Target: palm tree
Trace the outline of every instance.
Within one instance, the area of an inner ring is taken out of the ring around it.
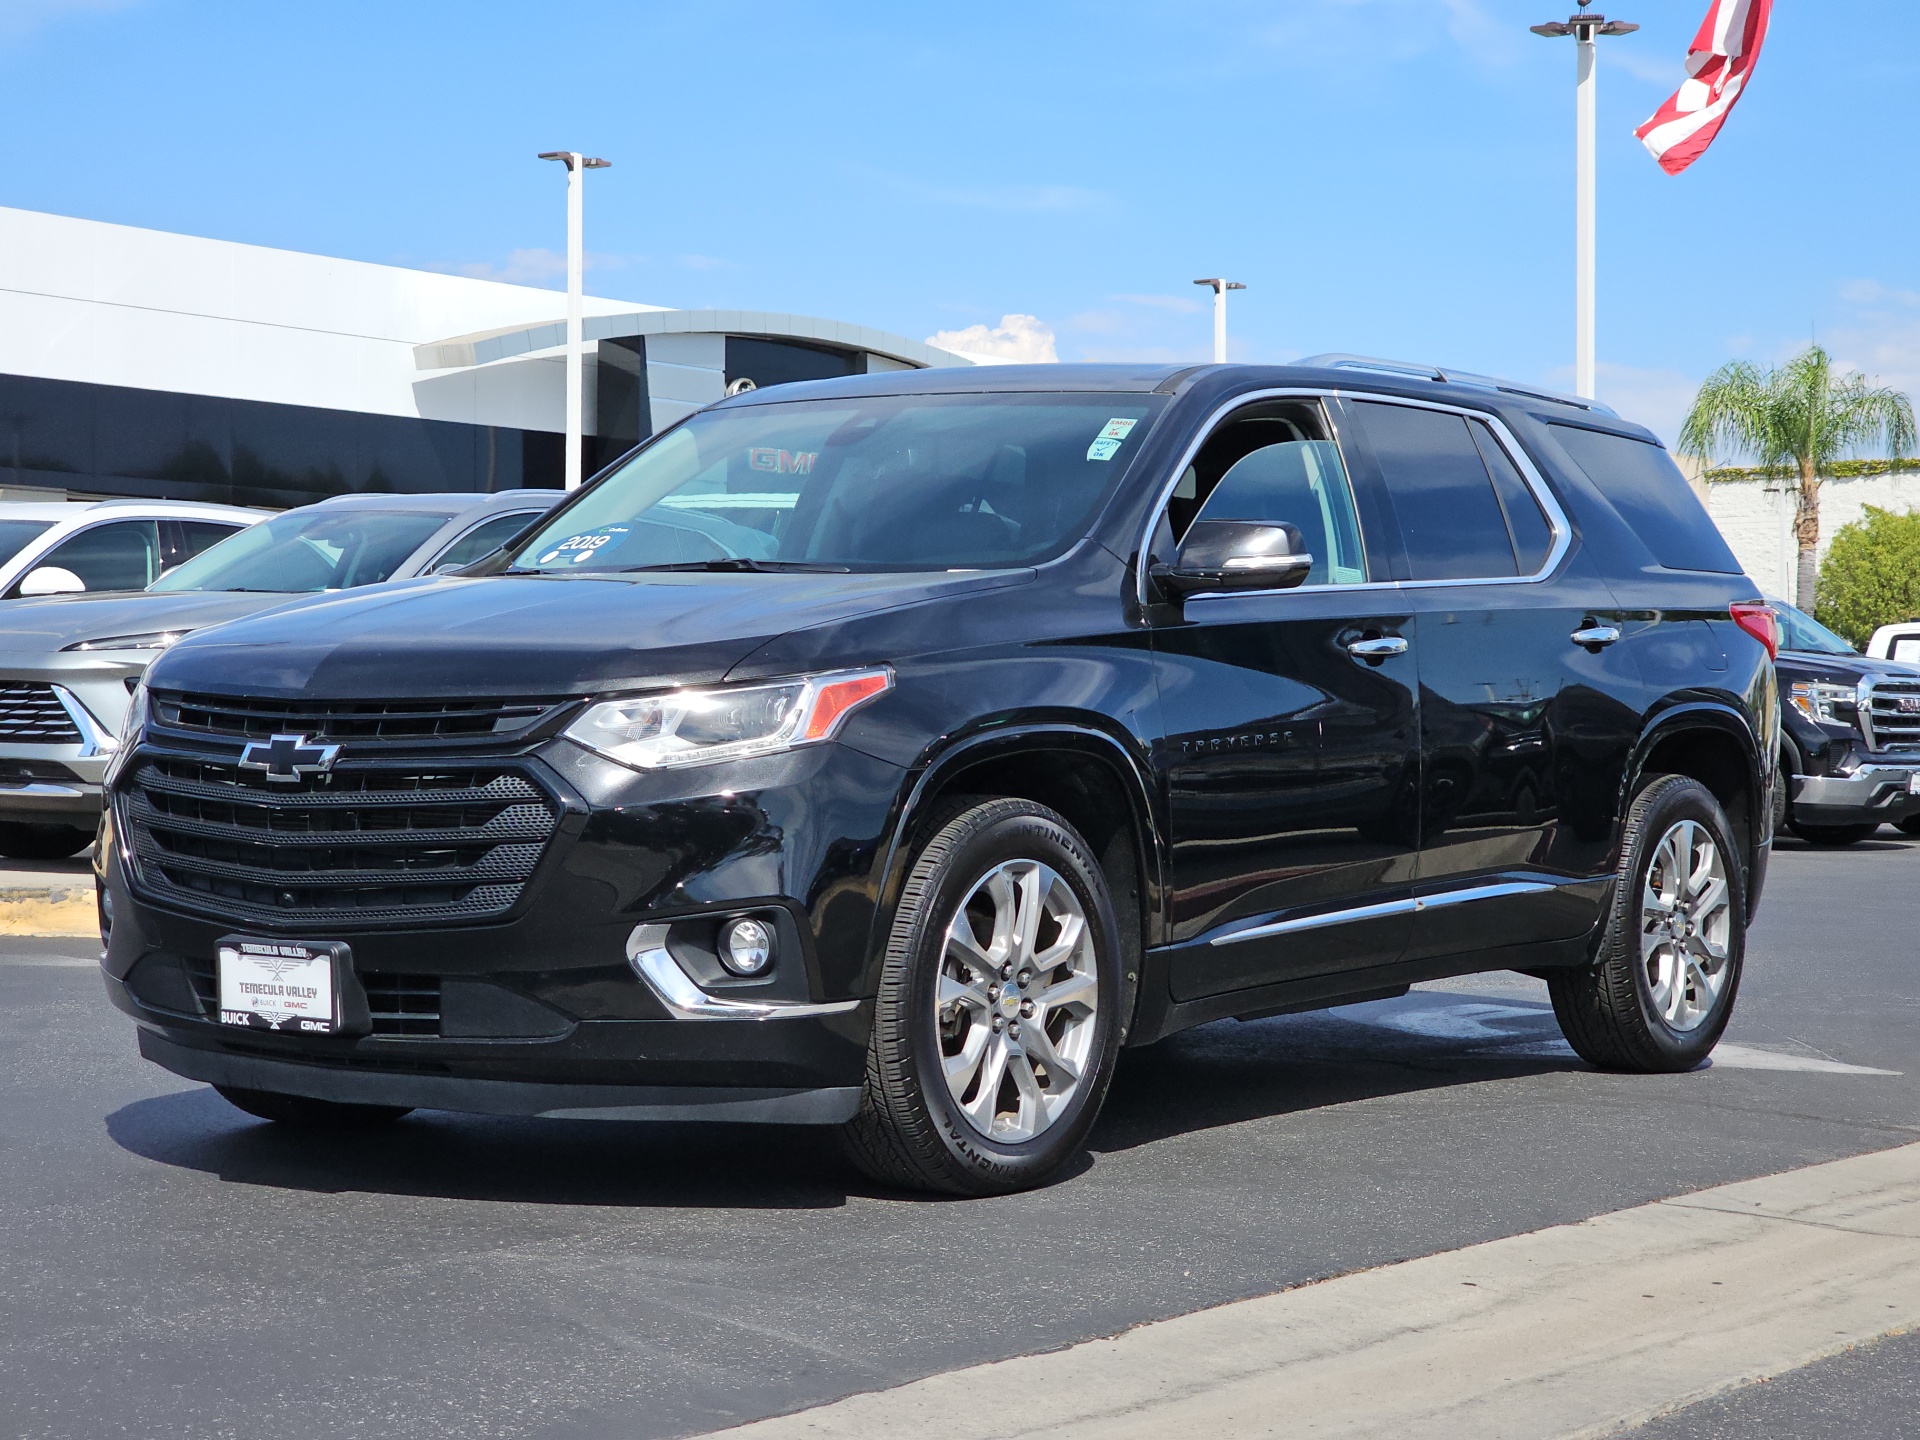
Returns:
[[[1858,373],[1836,378],[1829,354],[1817,344],[1783,366],[1762,370],[1747,362],[1730,362],[1702,384],[1680,434],[1680,451],[1706,461],[1717,445],[1747,453],[1764,467],[1794,465],[1798,471],[1795,529],[1798,552],[1796,603],[1804,611],[1813,611],[1820,531],[1819,492],[1833,462],[1862,445],[1879,441],[1894,459],[1909,453],[1916,445],[1916,422],[1910,398],[1896,389],[1873,387]]]

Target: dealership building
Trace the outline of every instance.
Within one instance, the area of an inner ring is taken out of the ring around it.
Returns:
[[[486,491],[562,484],[565,418],[565,297],[554,290],[350,261],[0,207],[0,499],[156,496],[286,508],[345,491]],[[588,296],[584,308],[586,472],[747,380],[759,386],[869,372],[971,363],[965,357],[855,324],[761,311],[669,309]]]

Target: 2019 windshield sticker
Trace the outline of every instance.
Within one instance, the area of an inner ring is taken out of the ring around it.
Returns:
[[[630,532],[630,526],[618,524],[605,526],[571,536],[536,556],[536,564],[581,564],[590,560],[601,550],[625,538]]]
[[[1086,458],[1090,461],[1110,461],[1123,445],[1131,430],[1139,423],[1137,418],[1116,417],[1109,420],[1089,447]]]
[[[810,475],[818,458],[818,452],[794,451],[772,447],[750,447],[747,452],[748,467],[752,470],[773,473]]]

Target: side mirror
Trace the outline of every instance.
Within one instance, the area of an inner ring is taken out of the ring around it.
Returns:
[[[1148,572],[1163,594],[1176,601],[1201,593],[1283,589],[1301,585],[1314,564],[1314,556],[1302,552],[1303,536],[1293,524],[1201,520],[1192,523],[1172,564],[1156,564]]]
[[[58,566],[42,566],[33,570],[20,582],[17,593],[22,597],[86,592],[87,587],[84,581],[72,571]]]

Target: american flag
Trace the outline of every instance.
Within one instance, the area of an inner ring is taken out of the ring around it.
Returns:
[[[1739,97],[1762,49],[1773,0],[1715,0],[1688,52],[1686,67],[1689,78],[1635,133],[1668,174],[1679,174],[1708,148]]]

